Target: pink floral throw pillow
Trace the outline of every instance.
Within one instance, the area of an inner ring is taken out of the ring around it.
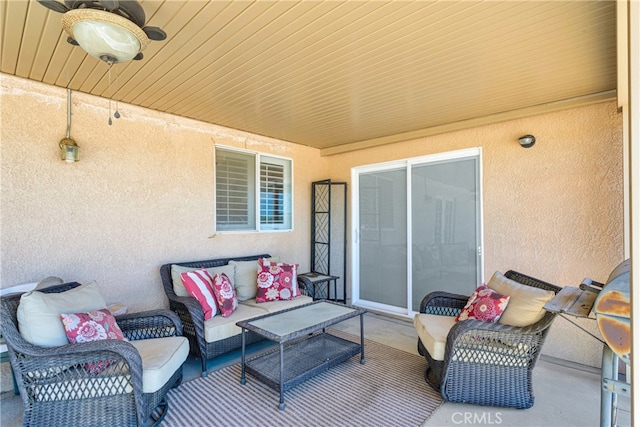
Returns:
[[[124,340],[124,336],[114,317],[108,309],[102,309],[95,311],[90,311],[85,313],[61,314],[62,321],[64,326],[69,343],[80,343],[112,339]],[[114,361],[105,361],[86,363],[84,366],[87,371],[93,374],[97,375],[109,366]]]
[[[469,299],[466,305],[456,318],[456,322],[469,319],[474,319],[492,323],[497,322],[506,308],[511,296],[502,295],[491,289],[484,284],[475,290]]]
[[[258,286],[256,297],[256,302],[260,303],[278,300],[288,300],[292,299],[300,294],[297,284],[297,272],[298,264],[293,264],[269,262],[262,262],[258,272],[257,282]]]
[[[213,279],[213,289],[222,317],[229,317],[238,306],[237,294],[231,281],[226,274],[222,273],[223,274],[216,274]]]
[[[210,319],[216,315],[218,310],[218,306],[213,286],[213,279],[208,271],[204,269],[199,269],[187,272],[184,272],[180,274],[182,281],[187,292],[199,302],[203,310],[205,321]]]

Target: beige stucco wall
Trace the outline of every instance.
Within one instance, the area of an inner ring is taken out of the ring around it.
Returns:
[[[73,92],[72,136],[81,147],[81,161],[71,165],[59,160],[57,145],[66,130],[66,90],[1,74],[0,202],[0,287],[7,287],[53,275],[69,280],[98,282],[108,303],[126,302],[133,311],[166,305],[157,268],[167,262],[266,252],[299,262],[304,271],[309,265],[310,182],[324,178],[350,183],[351,167],[477,146],[483,147],[485,270],[487,279],[496,270],[515,269],[560,285],[577,285],[586,275],[601,281],[623,257],[622,124],[613,102],[604,103],[328,157],[320,157],[318,150],[126,105],[119,105],[122,118],[107,126],[107,100]],[[287,233],[213,235],[213,143],[237,146],[294,159],[295,231]],[[565,321],[558,318],[545,348],[545,353],[598,367],[601,348],[597,342]],[[538,141],[532,149],[522,149],[516,139],[527,132],[535,135]]]
[[[301,264],[301,271],[309,266],[309,231],[311,181],[328,178],[327,159],[320,157],[318,150],[132,106],[120,104],[121,118],[108,125],[108,100],[73,92],[71,137],[80,145],[80,163],[68,164],[59,159],[58,142],[65,136],[67,119],[67,94],[65,89],[32,82],[2,74],[1,135],[0,284],[3,288],[53,275],[68,281],[88,282],[94,280],[99,284],[108,303],[123,302],[136,311],[168,305],[161,286],[159,268],[162,263],[261,253],[270,253]],[[294,166],[294,232],[281,232],[214,235],[213,222],[214,143],[292,158]]]
[[[586,276],[604,282],[613,267],[623,260],[623,207],[622,118],[616,110],[615,102],[606,102],[589,106],[464,130],[330,157],[330,176],[336,180],[350,180],[351,167],[475,147],[482,147],[484,230],[484,274],[487,281],[495,271],[517,270],[561,286],[577,286]],[[563,319],[559,318],[555,323],[544,349],[544,353],[594,366],[600,366],[601,344]],[[523,149],[516,140],[524,134],[534,134],[538,140],[532,148]],[[581,325],[598,334],[593,321],[582,321]]]

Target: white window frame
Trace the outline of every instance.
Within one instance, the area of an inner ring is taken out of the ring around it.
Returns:
[[[216,165],[214,168],[214,203],[215,207],[214,222],[216,233],[270,232],[288,232],[293,230],[293,196],[294,192],[293,183],[293,159],[284,157],[231,147],[216,145],[214,152],[214,166],[216,163],[216,157],[218,150],[222,150],[248,156],[254,158],[253,191],[249,191],[250,196],[253,200],[253,206],[249,206],[247,214],[253,216],[245,226],[239,226],[235,229],[230,227],[218,228],[217,174],[218,170]],[[283,178],[282,217],[282,223],[262,223],[261,218],[262,214],[261,197],[261,165],[268,163],[273,164],[283,167]]]

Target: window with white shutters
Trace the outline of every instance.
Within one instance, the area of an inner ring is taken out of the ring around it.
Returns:
[[[241,231],[292,230],[292,161],[288,159],[229,149],[216,148],[216,195],[216,230],[221,231]],[[255,189],[260,189],[257,198]]]

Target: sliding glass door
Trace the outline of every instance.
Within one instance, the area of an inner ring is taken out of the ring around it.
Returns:
[[[439,290],[468,294],[482,281],[481,183],[480,148],[356,168],[353,172],[354,187],[353,302],[366,307],[390,313],[411,315],[418,311],[422,297],[432,291]]]
[[[360,274],[360,282],[367,286],[361,286],[359,298],[381,306],[400,307],[406,306],[407,296],[407,259],[406,255],[407,236],[406,191],[407,181],[405,168],[400,169],[382,170],[363,173],[360,177],[359,188],[360,196],[359,205],[360,219],[359,232],[360,261],[358,267]]]

